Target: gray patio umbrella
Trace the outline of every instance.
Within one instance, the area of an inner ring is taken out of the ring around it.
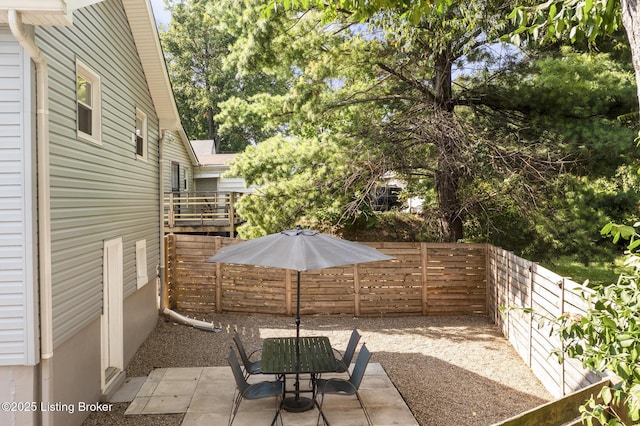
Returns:
[[[376,261],[389,260],[394,258],[371,247],[324,234],[312,230],[304,229],[298,226],[294,229],[288,230],[221,248],[216,255],[208,258],[207,262],[219,262],[270,267],[293,270],[297,271],[296,337],[299,337],[300,312],[300,272],[338,266]]]
[[[293,270],[297,271],[296,335],[296,343],[299,339],[300,319],[300,273],[306,271],[353,264],[394,259],[393,258],[371,247],[334,237],[311,230],[299,227],[221,248],[216,255],[210,257],[207,261],[271,267]],[[299,357],[299,349],[297,344],[296,351]],[[298,380],[296,376],[296,390]]]

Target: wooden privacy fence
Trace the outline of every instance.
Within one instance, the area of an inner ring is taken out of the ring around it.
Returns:
[[[394,260],[331,268],[301,273],[301,314],[351,315],[355,316],[487,314],[486,244],[474,244],[398,243],[378,242],[368,244],[395,258]],[[296,290],[296,272],[282,269],[206,262],[207,258],[214,255],[220,247],[240,241],[236,239],[217,237],[172,234],[167,236],[167,283],[169,306],[173,309],[196,313],[246,313],[291,315],[295,310]]]
[[[600,381],[600,377],[583,369],[574,359],[560,363],[551,352],[561,347],[561,341],[549,324],[539,321],[542,317],[557,318],[566,313],[583,314],[588,307],[581,295],[591,290],[502,249],[486,244],[401,243],[378,242],[368,244],[395,258],[394,260],[303,272],[301,286],[301,314],[313,314],[367,316],[484,314],[497,324],[517,352],[551,393],[559,397]],[[172,234],[166,237],[167,300],[170,308],[190,313],[240,313],[290,315],[295,311],[296,289],[294,272],[280,269],[205,262],[220,248],[241,241],[229,238]],[[507,316],[498,310],[502,307],[533,308],[535,315],[528,314],[521,309],[513,309]]]
[[[599,382],[603,378],[584,369],[576,359],[566,359],[561,363],[551,353],[562,346],[560,338],[553,328],[551,320],[556,319],[565,314],[578,315],[584,314],[588,307],[583,294],[588,295],[591,290],[544,268],[535,263],[521,258],[508,251],[490,245],[487,250],[490,317],[501,327],[503,333],[518,353],[544,385],[554,396],[559,397],[583,388],[588,385]],[[499,312],[499,307],[516,307],[506,314]],[[525,313],[521,308],[533,308],[534,314]]]

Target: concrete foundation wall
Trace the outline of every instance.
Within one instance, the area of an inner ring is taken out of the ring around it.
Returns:
[[[2,409],[0,409],[0,425],[38,425],[39,409],[40,405],[38,401],[39,389],[39,366],[35,366],[7,366],[0,367],[0,403],[2,403]]]

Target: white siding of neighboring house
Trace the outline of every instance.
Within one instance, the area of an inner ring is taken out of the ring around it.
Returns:
[[[0,26],[0,366],[15,365],[36,365],[38,358],[36,280],[34,199],[32,183],[35,178],[32,139],[30,102],[31,92],[30,87],[31,69],[29,59],[11,35],[7,27]]]
[[[146,240],[147,256],[147,277],[154,278],[159,260],[159,226],[158,121],[128,22],[119,0],[107,0],[74,12],[74,25],[70,27],[37,27],[36,40],[46,56],[49,65],[50,145],[53,329],[54,346],[58,346],[101,316],[103,303],[103,241],[122,236],[124,249],[124,299],[138,290],[135,253],[137,240]],[[102,146],[79,138],[76,134],[76,118],[75,79],[77,58],[100,76],[102,88]],[[136,107],[148,116],[148,152],[146,161],[136,158],[132,135],[135,130]]]
[[[224,177],[219,180],[218,185],[218,191],[225,192],[235,192],[248,193],[253,192],[253,189],[248,189],[246,188],[244,179],[240,178],[232,178]]]

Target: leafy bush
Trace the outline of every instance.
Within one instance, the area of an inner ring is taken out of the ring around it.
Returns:
[[[611,386],[603,388],[599,395],[602,403],[593,398],[581,407],[583,422],[589,425],[597,424],[612,425],[638,424],[640,420],[640,257],[633,252],[640,246],[640,236],[634,227],[609,224],[603,228],[602,233],[613,237],[614,244],[622,238],[628,240],[628,264],[634,266],[634,272],[630,275],[621,275],[616,285],[602,285],[594,288],[594,292],[589,298],[591,307],[584,317],[564,316],[559,319],[560,336],[564,344],[566,355],[580,360],[585,368],[601,372],[608,371],[616,375],[620,380]],[[611,405],[621,407],[627,412],[620,415],[610,409]]]

